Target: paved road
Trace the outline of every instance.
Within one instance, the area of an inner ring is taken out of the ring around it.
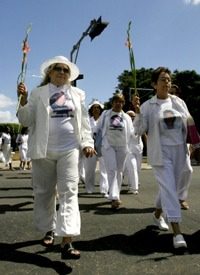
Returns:
[[[0,213],[1,217],[0,236],[0,274],[11,275],[38,274],[47,275],[60,274],[89,275],[114,275],[151,274],[155,275],[159,274],[188,274],[193,275],[200,274],[200,202],[199,198],[200,192],[200,166],[194,167],[193,179],[189,196],[190,209],[183,212],[183,220],[182,227],[188,246],[188,251],[184,255],[175,253],[172,244],[172,231],[160,233],[152,224],[152,212],[154,208],[154,201],[157,188],[151,170],[143,166],[139,195],[128,194],[126,185],[122,189],[122,207],[118,212],[113,212],[110,207],[110,203],[98,193],[98,186],[96,186],[96,193],[89,195],[85,193],[84,185],[80,185],[79,192],[79,198],[82,221],[82,235],[75,240],[76,247],[81,250],[81,260],[61,261],[59,250],[60,238],[56,239],[54,249],[49,251],[40,245],[41,234],[35,231],[32,223],[33,207],[33,199],[31,185],[31,176],[30,171],[4,171],[0,169]]]

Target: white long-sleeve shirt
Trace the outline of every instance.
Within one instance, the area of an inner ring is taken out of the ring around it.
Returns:
[[[49,132],[49,114],[50,110],[49,101],[49,84],[35,89],[32,92],[28,102],[24,107],[20,106],[18,113],[18,118],[20,123],[24,126],[29,128],[29,142],[28,146],[31,159],[36,159],[45,158],[47,153],[47,149]],[[94,146],[94,142],[91,135],[91,128],[89,122],[88,112],[85,106],[84,99],[85,101],[85,93],[78,88],[74,87],[70,87],[70,92],[75,109],[74,116],[75,123],[74,124],[74,129],[80,148],[82,149],[89,146],[93,148]]]
[[[137,134],[141,135],[146,132],[148,136],[147,139],[147,152],[149,163],[153,166],[163,166],[162,158],[163,158],[161,147],[159,120],[160,104],[158,104],[157,96],[155,95],[150,99],[145,102],[141,105],[141,110],[140,114],[136,114],[136,117],[133,123]],[[184,101],[178,97],[174,95],[169,95],[169,97],[172,102],[172,108],[180,113],[182,118],[184,127],[183,132],[183,139],[185,142],[185,146],[187,147],[186,143],[187,129],[187,120],[190,116],[188,109]]]

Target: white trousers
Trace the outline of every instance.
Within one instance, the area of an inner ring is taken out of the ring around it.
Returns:
[[[74,149],[61,154],[48,154],[47,158],[45,159],[32,160],[32,165],[34,197],[34,218],[37,229],[43,232],[54,230],[57,236],[75,236],[80,235],[80,215],[78,203],[78,192],[79,172],[78,168],[79,154],[79,149]],[[59,208],[58,213],[56,213],[56,185],[59,198]]]
[[[105,194],[107,194],[109,189],[108,179],[107,172],[105,165],[105,162],[103,157],[101,157],[97,160],[99,160],[99,170],[100,176],[99,181],[100,189],[100,193]]]
[[[4,155],[5,160],[5,164],[7,165],[11,163],[11,155],[12,151],[11,144],[3,144],[2,147],[2,151]]]
[[[180,191],[183,187],[183,183],[182,179],[184,174],[190,168],[189,161],[190,163],[189,155],[186,154],[185,145],[177,145],[175,146],[162,146],[163,158],[164,165],[159,167],[158,165],[153,167],[156,179],[159,185],[159,192],[156,201],[156,208],[162,208],[165,216],[168,222],[181,222],[181,212],[179,200],[179,195]]]
[[[124,174],[127,176],[128,180],[128,185],[130,189],[137,190],[139,189],[139,175],[141,168],[142,159],[142,155],[141,153],[137,153],[139,154],[129,152],[126,158],[124,168]]]
[[[104,193],[107,194],[108,190],[108,183],[107,174],[104,162],[104,160],[102,157],[98,158],[98,157],[94,155],[93,157],[89,158],[84,157],[85,176],[85,187],[87,192],[90,193],[94,192],[95,183],[96,169],[98,160],[99,162],[99,171],[100,175],[99,177],[100,193]]]
[[[191,161],[189,155],[186,160],[185,167],[182,173],[181,178],[179,182],[178,194],[179,200],[186,200],[188,196],[188,192],[192,177],[193,169],[191,165]]]
[[[83,181],[84,183],[85,181],[85,174],[84,159],[85,157],[81,154],[83,153],[80,153],[79,158],[79,179]]]
[[[22,148],[22,146],[19,146],[19,150],[20,158],[21,161],[30,161],[30,158],[27,157],[28,148]]]
[[[121,147],[123,146],[117,147],[111,146],[108,148],[102,147],[102,155],[104,159],[105,165],[107,172],[109,188],[109,198],[107,199],[114,200],[118,200],[120,199],[120,195],[122,180],[124,164],[127,152],[126,148],[125,146]]]

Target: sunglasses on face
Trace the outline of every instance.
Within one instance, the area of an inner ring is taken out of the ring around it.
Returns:
[[[67,73],[71,72],[70,71],[68,68],[56,67],[54,67],[53,70],[60,73],[62,72]]]

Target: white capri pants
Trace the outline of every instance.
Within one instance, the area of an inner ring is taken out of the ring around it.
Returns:
[[[80,235],[80,215],[78,203],[78,193],[79,171],[78,167],[79,155],[79,149],[74,149],[67,152],[58,154],[48,154],[47,158],[45,159],[32,160],[33,181],[34,197],[34,219],[37,229],[43,232],[47,232],[54,229],[56,236],[75,236]],[[57,186],[57,191],[59,195],[59,209],[57,214],[56,212],[56,184]]]
[[[186,152],[185,145],[181,144],[182,145],[170,146],[166,146],[162,145],[163,161],[163,166],[155,166],[153,167],[156,179],[159,185],[159,191],[156,202],[156,208],[162,208],[166,219],[170,222],[177,222],[177,223],[181,222],[181,212],[179,200],[179,191],[182,187],[182,177],[185,172],[186,164],[189,160],[189,156]]]

